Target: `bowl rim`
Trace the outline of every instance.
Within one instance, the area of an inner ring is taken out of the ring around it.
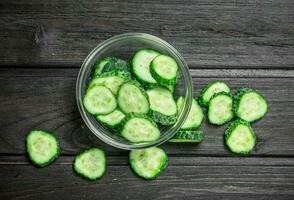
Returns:
[[[76,86],[76,99],[79,111],[81,115],[84,122],[94,135],[104,142],[112,146],[120,149],[129,150],[148,148],[153,146],[157,146],[167,141],[176,134],[184,122],[188,115],[192,104],[193,95],[192,79],[189,70],[188,66],[184,59],[178,51],[171,45],[167,42],[153,35],[142,33],[133,32],[131,33],[127,33],[116,35],[105,40],[98,44],[88,55],[83,62],[80,69],[77,77]],[[186,86],[185,90],[184,101],[184,106],[182,110],[176,123],[170,128],[157,140],[149,142],[143,143],[125,144],[118,141],[102,132],[105,130],[98,130],[90,121],[87,116],[86,111],[82,103],[82,81],[87,68],[89,66],[89,62],[93,59],[98,52],[107,46],[112,44],[112,43],[123,39],[130,38],[130,37],[148,39],[154,42],[159,43],[169,50],[173,54],[172,56],[177,58],[177,61],[179,61],[179,67],[182,73],[183,78]]]

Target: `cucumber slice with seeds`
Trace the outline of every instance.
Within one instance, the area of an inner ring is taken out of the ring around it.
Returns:
[[[202,142],[204,138],[204,134],[203,131],[193,130],[181,130],[177,132],[168,142],[175,143],[198,143]]]
[[[189,129],[198,128],[201,124],[203,120],[204,116],[203,112],[201,108],[195,99],[193,99],[192,102],[191,108],[189,112],[188,116],[185,121],[181,128],[182,129]],[[177,99],[177,104],[178,112],[180,113],[183,108],[184,99],[183,97],[179,97],[178,101]]]
[[[44,131],[38,130],[32,130],[28,135],[26,139],[26,148],[29,155],[30,159],[35,165],[39,167],[43,167],[48,165],[50,164],[57,158],[60,151],[59,143],[55,137],[55,136],[50,133]]]
[[[155,57],[159,55],[160,55],[160,53],[154,50],[150,49],[139,49],[134,55],[131,64],[131,70],[134,75],[138,81],[142,83],[145,86],[149,86],[153,84],[156,84],[156,81],[152,76],[150,72],[150,64]]]
[[[149,109],[149,106],[148,97],[145,91],[139,83],[135,81],[128,81],[121,86],[119,90],[117,98],[120,109],[125,113],[148,113]]]
[[[101,122],[109,127],[114,128],[118,126],[126,116],[125,114],[118,109],[117,109],[112,112],[106,115],[98,115],[96,118]]]
[[[148,142],[156,140],[160,137],[160,131],[157,126],[155,122],[153,122],[151,118],[144,114],[131,114],[127,116],[127,118],[122,122],[122,126],[120,130],[121,135],[126,139],[131,142],[137,143],[140,142]]]
[[[173,85],[176,83],[178,75],[178,66],[176,62],[172,57],[165,55],[159,55],[152,60],[150,67],[150,71],[152,76],[159,84],[164,85]]]
[[[212,96],[217,93],[222,92],[230,93],[230,88],[223,82],[219,81],[216,81],[209,83],[200,93],[198,100],[198,103],[202,106],[207,106]]]
[[[163,87],[158,86],[146,91],[148,95],[150,104],[150,114],[152,119],[156,122],[160,123],[164,125],[170,125],[175,123],[177,119],[177,106],[174,100],[172,93],[167,89]]]
[[[236,116],[245,120],[249,122],[253,122],[258,120],[260,119],[267,113],[268,107],[267,103],[265,99],[260,93],[255,90],[248,88],[241,88],[234,97],[233,110]]]
[[[168,164],[168,157],[164,150],[158,147],[153,147],[149,148],[140,150],[134,150],[130,151],[129,157],[129,161],[132,169],[139,177],[146,179],[154,179],[164,171]]]
[[[131,79],[131,74],[128,72],[117,70],[111,70],[113,71],[106,72],[99,75],[93,78],[90,82],[88,88],[90,88],[96,85],[100,86],[104,86],[111,90],[111,92],[115,95],[117,95],[117,93],[121,85],[125,82]]]
[[[240,119],[238,119],[235,121],[230,125],[229,126],[225,132],[225,142],[228,148],[234,153],[241,155],[246,155],[250,153],[253,149],[256,143],[256,138],[254,133],[249,123],[244,120]]]
[[[107,88],[103,86],[94,86],[90,88],[89,88],[86,93],[84,97],[83,102],[84,106],[88,112],[95,115],[104,114],[108,114],[113,111],[117,106],[117,102],[114,96],[111,91]]]
[[[91,148],[87,150],[86,150],[75,157],[74,166],[74,171],[79,175],[86,179],[91,180],[96,180],[100,178],[104,175],[106,168],[106,157],[104,151],[101,150],[97,148]]]
[[[210,99],[208,107],[208,119],[211,124],[220,125],[222,125],[226,123],[231,120],[234,116],[232,109],[233,99],[229,94],[225,92],[221,92],[216,94]]]

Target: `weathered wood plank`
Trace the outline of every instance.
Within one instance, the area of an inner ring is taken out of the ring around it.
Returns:
[[[294,4],[293,0],[271,1],[264,0],[260,1],[254,0],[245,2],[241,0],[233,1],[203,0],[196,1],[190,0],[181,1],[177,0],[168,1],[144,0],[139,3],[133,0],[129,1],[123,1],[89,0],[85,1],[61,0],[52,1],[40,0],[2,0],[0,4],[0,65],[13,66],[80,66],[86,55],[100,42],[114,35],[127,32],[144,32],[156,35],[166,40],[176,47],[183,55],[192,67],[215,68],[243,67],[250,68],[293,68],[294,56]]]
[[[127,151],[122,151],[111,147],[98,140],[84,125],[77,109],[75,98],[75,84],[77,70],[65,69],[2,69],[0,72],[0,99],[1,103],[0,112],[0,154],[24,154],[24,142],[25,136],[30,129],[35,128],[41,128],[49,131],[53,131],[61,141],[62,150],[62,154],[70,155],[74,154],[83,149],[95,145],[100,146],[106,150],[109,155],[126,155]],[[255,88],[261,91],[269,101],[270,110],[266,117],[253,126],[258,138],[258,144],[253,154],[255,156],[294,156],[294,139],[293,134],[294,114],[294,71],[266,70],[190,70],[193,78],[195,96],[204,85],[213,80],[218,79],[225,81],[232,87],[233,91],[242,86],[247,86]],[[223,135],[226,125],[221,127],[215,127],[204,122],[201,129],[206,133],[206,139],[199,145],[187,145],[165,144],[164,146],[171,155],[183,154],[219,156],[233,156],[224,148],[223,141]],[[288,77],[283,77],[286,72]]]
[[[275,166],[267,165],[259,165],[261,158],[245,158],[245,165],[240,164],[238,160],[242,160],[243,158],[191,158],[185,159],[193,165],[184,165],[180,166],[172,164],[179,162],[170,157],[171,163],[163,174],[153,181],[144,181],[135,176],[127,165],[114,165],[110,164],[105,175],[101,180],[93,182],[86,181],[75,175],[72,171],[71,163],[61,164],[54,164],[45,168],[36,168],[30,164],[12,165],[0,164],[0,178],[3,183],[0,189],[0,199],[58,199],[62,196],[68,199],[177,199],[191,199],[195,198],[206,199],[213,199],[216,195],[218,199],[236,199],[236,195],[240,199],[293,199],[294,195],[294,166],[293,159],[286,161],[286,165]],[[281,159],[277,159],[276,163],[285,164]],[[275,158],[271,158],[271,163],[275,162]]]

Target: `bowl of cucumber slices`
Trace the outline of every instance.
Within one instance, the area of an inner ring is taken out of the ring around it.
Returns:
[[[155,36],[142,33],[127,33],[115,36],[102,42],[87,56],[82,65],[77,79],[76,90],[76,95],[78,107],[82,117],[88,128],[101,140],[117,148],[129,150],[146,148],[159,145],[168,140],[175,135],[184,123],[189,113],[192,103],[192,82],[188,67],[185,61],[178,51],[167,42]]]

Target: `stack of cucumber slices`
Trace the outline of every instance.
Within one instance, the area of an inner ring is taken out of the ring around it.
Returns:
[[[115,131],[119,132],[120,136],[132,143],[151,142],[160,138],[161,132],[159,127],[172,125],[176,122],[179,115],[183,111],[184,98],[180,96],[175,100],[173,95],[178,76],[178,65],[172,57],[160,53],[152,49],[139,49],[134,55],[130,63],[119,58],[113,57],[106,57],[95,64],[93,74],[83,99],[83,105],[87,112],[95,116],[97,120]],[[248,155],[254,148],[256,144],[256,136],[250,124],[260,119],[266,114],[268,107],[266,100],[258,91],[248,88],[240,88],[234,96],[226,83],[219,81],[214,81],[203,88],[197,100],[193,98],[191,107],[187,117],[180,129],[168,142],[173,143],[200,143],[204,138],[204,133],[199,128],[204,118],[203,109],[207,109],[208,122],[214,125],[223,125],[234,119],[225,132],[224,136],[226,145],[231,152],[240,155]],[[129,151],[129,162],[132,170],[140,177],[144,179],[154,179],[164,171],[168,164],[168,157],[166,152],[157,146],[145,149]],[[53,134],[40,130],[31,130],[26,139],[26,148],[32,163],[39,167],[47,166],[58,157],[60,150],[59,142]],[[96,180],[102,177],[106,170],[106,155],[103,150],[93,147],[82,152],[75,157],[73,168],[78,175],[88,180]]]

